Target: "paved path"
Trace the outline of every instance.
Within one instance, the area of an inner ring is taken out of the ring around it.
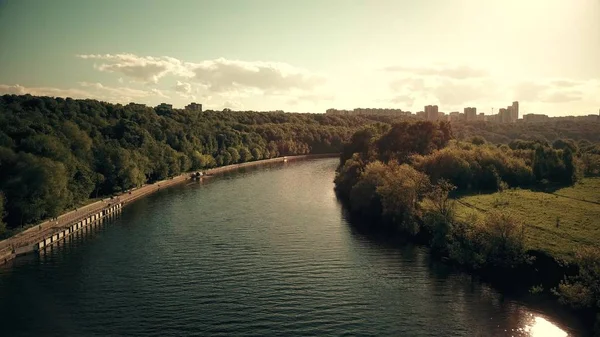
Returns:
[[[0,251],[10,248],[11,249],[31,245],[37,243],[42,237],[46,237],[59,230],[81,219],[97,213],[113,204],[122,202],[126,203],[158,190],[181,182],[189,178],[190,174],[184,174],[174,178],[143,186],[126,193],[116,196],[112,199],[108,198],[86,205],[75,210],[70,211],[60,216],[55,220],[48,220],[41,223],[0,242]]]
[[[0,264],[2,264],[4,256],[10,255],[13,250],[24,250],[24,247],[31,247],[46,237],[50,236],[75,222],[97,213],[115,203],[127,203],[163,188],[180,183],[191,178],[191,173],[185,173],[176,177],[140,187],[114,197],[113,199],[108,198],[84,206],[60,215],[56,220],[48,220],[41,223],[0,242]],[[271,163],[282,162],[305,159],[338,156],[338,154],[323,154],[321,155],[305,155],[282,157],[219,167],[203,171],[209,174],[217,174],[236,170],[240,168],[255,166]]]

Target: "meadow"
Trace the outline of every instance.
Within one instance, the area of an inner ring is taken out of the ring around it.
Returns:
[[[583,246],[600,246],[600,178],[586,178],[571,187],[566,187],[550,193],[519,189],[512,189],[496,193],[465,196],[456,199],[455,208],[457,219],[468,221],[472,216],[481,217],[486,212],[493,210],[510,213],[522,221],[525,225],[526,248],[530,250],[540,250],[548,253],[556,258],[571,261],[576,250]]]

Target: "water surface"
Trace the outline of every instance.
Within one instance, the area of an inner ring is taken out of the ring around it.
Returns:
[[[0,336],[54,335],[61,336],[421,336],[564,336],[579,336],[578,323],[566,314],[543,306],[531,306],[503,296],[495,290],[431,260],[425,248],[390,241],[357,232],[347,221],[333,191],[333,178],[337,159],[329,159],[274,165],[165,190],[127,206],[119,216],[39,256],[26,257],[0,269]]]

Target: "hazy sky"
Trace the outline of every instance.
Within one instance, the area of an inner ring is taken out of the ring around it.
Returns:
[[[488,114],[519,99],[522,113],[547,113],[553,115],[598,113],[600,106],[600,0],[325,0],[102,0],[0,0],[0,93],[29,93],[41,95],[97,98],[113,102],[139,102],[153,105],[166,101],[180,107],[194,100],[207,108],[324,112],[326,108],[389,107],[418,111],[426,104],[438,104],[441,111],[450,112],[471,105]]]

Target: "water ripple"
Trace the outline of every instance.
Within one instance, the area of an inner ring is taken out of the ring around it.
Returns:
[[[525,326],[531,310],[514,301],[500,300],[501,296],[487,287],[470,283],[460,274],[441,272],[429,262],[427,252],[420,247],[392,244],[351,231],[332,193],[333,171],[337,160],[321,160],[252,171],[225,179],[215,179],[207,183],[165,190],[131,205],[118,218],[84,234],[79,234],[67,244],[53,248],[38,258],[32,257],[0,270],[0,314],[3,336],[53,335],[62,336],[477,336],[495,336]]]

